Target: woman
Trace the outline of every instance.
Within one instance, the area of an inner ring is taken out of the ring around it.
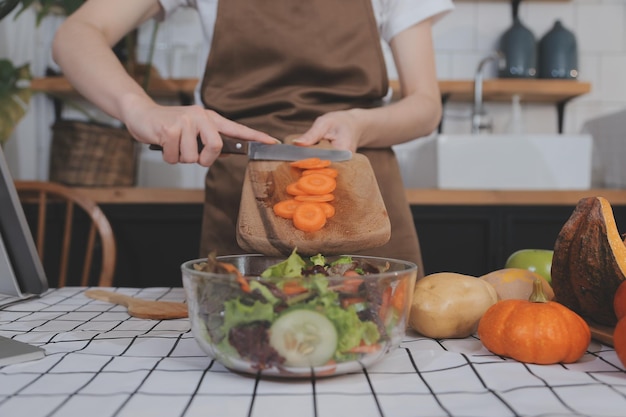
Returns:
[[[220,134],[268,143],[294,136],[301,145],[313,145],[322,140],[330,141],[334,147],[364,153],[371,160],[391,220],[392,232],[389,243],[367,253],[414,261],[423,270],[419,246],[392,145],[430,134],[436,128],[441,116],[441,104],[434,62],[431,24],[453,7],[450,0],[307,0],[90,0],[65,21],[57,32],[53,46],[53,56],[71,83],[88,99],[124,123],[138,142],[163,146],[163,159],[170,163],[198,163],[208,168],[201,255],[215,249],[220,254],[242,253],[235,240],[236,221],[246,158],[242,157],[217,158],[221,147]],[[180,6],[195,7],[199,12],[210,50],[203,79],[197,91],[199,106],[162,106],[155,103],[125,71],[110,48],[131,30],[151,18],[165,18]],[[390,105],[381,106],[388,89],[385,65],[380,43],[381,36],[390,45],[400,82],[402,98]],[[196,136],[202,139],[205,148],[198,154]]]

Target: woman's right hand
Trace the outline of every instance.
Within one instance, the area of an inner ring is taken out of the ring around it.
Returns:
[[[140,142],[160,146],[163,151],[163,160],[169,163],[196,163],[208,167],[215,161],[220,154],[222,147],[221,134],[240,139],[273,144],[278,140],[266,134],[225,118],[211,110],[207,110],[197,105],[187,106],[163,106],[153,102],[143,106],[136,105],[125,107],[129,109],[124,116],[124,121],[130,133]],[[197,138],[201,140],[204,146],[199,153]]]
[[[57,29],[53,43],[53,57],[66,77],[81,95],[111,116],[123,122],[131,133],[140,143],[160,145],[163,149],[163,159],[169,163],[198,163],[204,166],[210,166],[218,156],[222,147],[220,133],[244,140],[253,140],[268,143],[276,142],[270,136],[226,119],[216,113],[197,106],[165,106],[157,104],[128,73],[110,49],[125,35],[144,22],[159,15],[163,10],[158,0],[91,0],[86,2]],[[197,136],[203,141],[204,149],[198,152]]]

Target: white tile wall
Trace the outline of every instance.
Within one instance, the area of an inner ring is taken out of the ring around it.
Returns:
[[[580,79],[592,83],[592,93],[572,100],[567,106],[564,129],[566,133],[578,133],[587,119],[619,111],[626,106],[626,0],[602,0],[538,1],[526,0],[520,5],[520,17],[539,40],[558,19],[576,35],[578,41]],[[497,47],[499,37],[511,24],[511,7],[507,1],[457,1],[456,9],[437,24],[434,32],[438,74],[441,79],[467,79],[473,77],[478,62]],[[201,77],[205,56],[202,35],[194,10],[181,10],[159,27],[154,59],[157,67],[163,76],[182,77]],[[556,112],[553,105],[524,103],[523,116],[529,133],[553,133],[557,131]],[[12,154],[12,164],[18,177],[28,178],[45,176],[45,168],[32,168],[46,159],[40,155],[37,163],[33,164],[32,155],[19,149],[34,149],[23,144],[8,143],[6,151]],[[451,103],[446,106],[444,129],[447,133],[469,132],[469,104]],[[5,19],[0,25],[0,57],[15,53],[14,23]],[[502,131],[508,122],[510,106],[506,104],[487,103],[487,109],[494,117],[494,131]],[[151,31],[151,23],[141,30],[139,58],[146,59]],[[29,116],[24,123],[32,124],[34,120],[50,118],[38,103],[30,112],[43,112],[43,117]],[[195,173],[191,175],[180,175],[181,178],[193,178],[192,182],[181,183],[180,186],[197,186],[201,176]],[[47,37],[40,34],[32,42],[47,54],[49,45],[41,40]],[[32,128],[20,126],[14,136],[33,136]],[[35,148],[45,152],[47,138],[39,138],[39,144]],[[30,137],[14,137],[11,142],[26,142],[35,140]],[[486,70],[486,77],[495,77],[495,67]],[[44,65],[38,63],[35,70],[42,72]],[[36,132],[46,131],[44,126]],[[395,74],[391,66],[390,73]]]
[[[528,0],[521,4],[519,14],[522,21],[533,33],[538,41],[550,30],[557,19],[576,35],[578,44],[580,80],[591,82],[592,93],[572,100],[566,107],[564,131],[568,133],[578,133],[587,119],[619,110],[626,105],[626,82],[623,75],[626,71],[626,2],[622,0],[572,0],[568,2],[535,2]],[[435,42],[438,74],[441,79],[464,79],[471,78],[480,59],[496,48],[501,35],[511,24],[511,6],[506,2],[475,1],[456,3],[456,10],[435,27]],[[557,132],[556,113],[552,106],[536,104],[523,104],[523,110],[528,132],[544,133]],[[453,133],[469,131],[469,119],[463,120],[463,115],[468,116],[467,105],[446,106],[444,130]],[[487,103],[487,109],[494,118],[494,130],[504,129],[509,113],[510,105]],[[495,76],[495,66],[486,71],[487,76]]]

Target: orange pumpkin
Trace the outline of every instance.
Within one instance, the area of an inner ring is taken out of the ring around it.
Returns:
[[[618,322],[614,329],[613,338],[613,345],[617,355],[622,364],[626,367],[626,291],[626,281],[619,285],[614,297],[613,303],[615,314],[618,320]]]
[[[626,281],[624,281],[618,287],[615,293],[613,300],[613,304],[614,312],[618,320],[619,320],[626,316]]]
[[[626,367],[626,319],[620,319],[615,327],[613,335],[613,342],[614,348],[619,359],[623,366]]]
[[[521,362],[540,364],[571,363],[575,362],[583,356],[591,340],[590,330],[586,322],[577,314],[560,303],[548,301],[542,289],[541,281],[536,280],[529,300],[511,299],[499,301],[487,310],[481,319],[477,330],[479,338],[485,347],[495,354],[515,359]]]

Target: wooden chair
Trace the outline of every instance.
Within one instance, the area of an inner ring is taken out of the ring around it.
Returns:
[[[58,260],[59,270],[57,286],[75,285],[88,286],[96,285],[106,287],[112,287],[116,261],[116,243],[112,228],[104,213],[95,202],[75,189],[58,183],[42,181],[15,181],[15,185],[22,204],[27,214],[35,210],[36,220],[30,220],[27,215],[39,255],[46,268],[44,248],[53,249],[49,252],[57,252],[61,255]],[[82,274],[80,283],[68,282],[68,271],[75,269],[82,256]],[[55,228],[51,223],[52,213],[61,212],[62,221],[57,221],[57,225],[62,222],[61,231],[54,236],[51,230]],[[78,229],[81,223],[87,225],[88,231],[81,234]],[[93,260],[99,261],[100,270],[94,270],[94,266],[99,264]],[[79,238],[87,242],[76,242]],[[54,259],[53,265],[58,261]],[[32,210],[28,213],[27,208]]]

